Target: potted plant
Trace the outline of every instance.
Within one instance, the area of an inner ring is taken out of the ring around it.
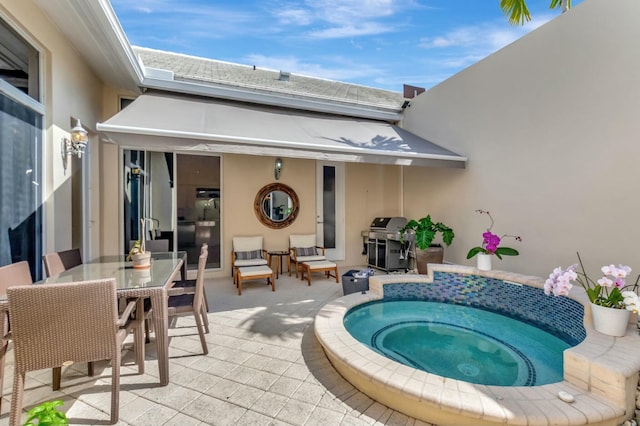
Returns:
[[[133,268],[138,269],[145,269],[150,267],[150,261],[151,253],[145,250],[145,239],[141,239],[136,241],[130,250],[126,260],[133,262]],[[144,230],[145,220],[141,218],[141,229],[140,233],[143,237],[145,234]]]
[[[597,281],[588,276],[578,252],[577,255],[579,264],[575,264],[563,269],[559,267],[555,268],[549,276],[544,285],[544,291],[546,295],[567,296],[573,286],[572,282],[577,282],[584,289],[590,301],[593,324],[596,331],[613,336],[625,336],[627,329],[630,312],[638,313],[640,309],[640,299],[635,291],[622,291],[626,287],[626,280],[632,269],[625,265],[605,265],[601,267],[602,276]],[[637,288],[639,277],[632,289]]]
[[[455,235],[453,230],[449,227],[441,222],[434,223],[429,215],[418,220],[411,220],[400,230],[401,240],[404,244],[405,234],[409,234],[406,239],[415,239],[416,253],[416,266],[419,274],[427,274],[427,263],[443,263],[443,257],[444,249],[441,244],[432,244],[438,232],[441,233],[443,242],[449,247]]]
[[[489,211],[479,209],[475,211],[481,214],[485,214],[489,217],[491,224],[489,228],[482,234],[483,238],[482,245],[471,248],[467,255],[467,259],[470,259],[477,255],[477,268],[481,270],[491,270],[491,259],[494,254],[499,260],[502,260],[502,256],[516,256],[520,253],[515,249],[509,247],[501,246],[500,245],[503,239],[507,237],[513,238],[517,241],[522,241],[522,237],[515,235],[510,235],[506,234],[499,236],[493,233],[492,229],[494,225],[494,221]]]
[[[134,244],[129,253],[126,260],[133,262],[133,269],[144,269],[150,267],[150,260],[151,252],[145,251],[144,244],[137,240]]]

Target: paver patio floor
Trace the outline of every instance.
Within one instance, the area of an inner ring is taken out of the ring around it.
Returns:
[[[238,296],[230,277],[206,280],[209,309],[210,332],[207,336],[209,355],[201,355],[200,342],[191,317],[180,318],[170,330],[170,384],[165,387],[158,386],[158,372],[153,343],[147,345],[146,374],[138,376],[131,351],[123,354],[120,400],[120,425],[306,425],[394,425],[421,426],[426,424],[373,401],[344,380],[331,366],[313,332],[314,316],[324,304],[342,295],[342,287],[332,279],[328,280],[321,274],[313,274],[311,287],[285,272],[276,282],[276,291],[272,292],[265,280],[245,282],[242,296]],[[97,364],[95,378],[87,377],[85,363],[64,368],[61,391],[52,392],[50,369],[32,373],[27,376],[24,407],[29,408],[45,400],[62,399],[71,424],[108,424],[110,400],[110,366],[106,362]],[[11,349],[7,356],[0,425],[7,425],[13,377],[13,360]],[[340,273],[354,268],[341,268]]]

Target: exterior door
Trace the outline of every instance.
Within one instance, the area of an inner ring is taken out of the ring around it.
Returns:
[[[328,259],[333,260],[343,260],[345,256],[345,227],[344,194],[344,164],[340,163],[317,161],[316,189],[317,227],[316,231],[318,244],[323,245]]]

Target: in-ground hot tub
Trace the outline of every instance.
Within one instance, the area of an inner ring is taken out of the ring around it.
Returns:
[[[564,425],[617,425],[634,415],[635,394],[640,366],[640,340],[634,327],[630,326],[626,338],[613,338],[593,331],[590,320],[590,309],[585,295],[580,291],[573,291],[564,308],[554,305],[562,299],[543,296],[543,279],[498,271],[480,271],[475,268],[451,265],[434,265],[429,276],[392,275],[370,277],[370,293],[348,295],[326,305],[316,316],[315,327],[316,335],[335,368],[356,387],[377,401],[406,414],[439,425],[491,425],[495,424]],[[517,307],[521,320],[537,322],[544,328],[545,321],[549,324],[562,322],[562,316],[575,317],[577,308],[580,316],[586,311],[584,327],[579,322],[563,329],[581,343],[564,351],[564,380],[556,383],[530,387],[523,386],[509,387],[475,384],[422,371],[386,358],[357,341],[344,327],[344,315],[353,307],[380,299],[385,298],[438,298],[460,304],[476,302]],[[559,398],[560,391],[573,396],[575,401],[569,404]],[[531,300],[525,297],[526,292],[534,295]]]

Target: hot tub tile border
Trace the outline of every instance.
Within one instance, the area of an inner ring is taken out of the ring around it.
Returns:
[[[507,393],[507,397],[500,395],[504,388],[458,382],[455,388],[444,387],[447,379],[416,370],[409,377],[398,380],[392,378],[397,370],[383,368],[377,362],[371,365],[382,369],[384,378],[376,377],[366,367],[372,355],[382,357],[368,349],[352,351],[348,347],[359,347],[359,343],[345,331],[342,319],[345,313],[354,306],[382,298],[384,285],[407,282],[409,276],[404,275],[372,276],[369,281],[370,291],[365,294],[357,293],[342,297],[324,307],[316,318],[316,333],[324,348],[323,338],[336,337],[340,345],[335,355],[329,346],[324,349],[332,363],[335,357],[349,365],[337,369],[347,368],[353,373],[371,383],[378,382],[386,392],[410,397],[446,412],[438,415],[445,425],[447,420],[463,414],[467,419],[478,419],[477,424],[497,424],[504,423],[576,425],[585,424],[617,425],[634,409],[635,401],[615,402],[608,400],[607,396],[588,392],[593,389],[595,378],[589,374],[588,378],[571,376],[572,368],[564,368],[568,371],[563,382],[531,388],[516,388],[520,394]],[[636,354],[640,354],[640,340],[636,335],[625,338],[612,338],[601,335],[593,330],[589,321],[585,320],[586,338],[580,345],[565,351],[565,365],[587,363],[591,375],[595,363],[602,367],[602,390],[615,388],[617,393],[623,388],[631,388],[630,383],[637,383],[640,360],[638,356],[624,357],[628,365],[614,368],[616,374],[612,375],[604,368],[615,361],[620,362],[616,355],[618,350],[623,348]],[[410,276],[411,283],[433,284],[433,271],[480,275],[499,280],[507,280],[542,289],[544,282],[541,278],[521,275],[502,271],[479,271],[474,268],[455,265],[436,265],[427,276]],[[568,404],[558,400],[557,393],[561,390],[571,393],[579,400],[577,404]],[[585,305],[587,297],[573,290],[569,297]],[[331,321],[327,327],[328,319],[336,317],[341,321]],[[614,377],[624,377],[624,384]],[[586,319],[590,310],[585,306]],[[465,403],[458,402],[463,394]],[[546,420],[541,419],[540,412],[544,414]],[[633,374],[631,379],[624,374]],[[575,379],[576,384],[569,382]]]

